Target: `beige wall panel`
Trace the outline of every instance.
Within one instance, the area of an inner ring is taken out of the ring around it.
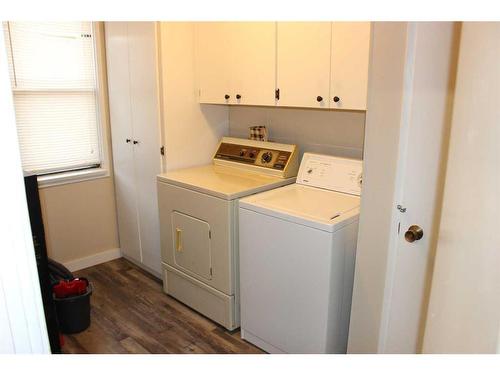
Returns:
[[[50,257],[59,262],[67,262],[99,253],[107,250],[119,248],[116,220],[116,211],[112,177],[98,179],[44,188],[40,189],[40,194],[48,251]]]

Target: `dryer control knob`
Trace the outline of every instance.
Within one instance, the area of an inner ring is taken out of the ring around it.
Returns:
[[[273,156],[271,152],[266,152],[262,154],[261,159],[263,163],[268,163],[272,160],[272,156]]]

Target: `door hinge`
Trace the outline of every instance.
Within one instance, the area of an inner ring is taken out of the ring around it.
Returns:
[[[165,154],[165,147],[163,146],[162,145],[160,149],[160,153],[163,157]]]
[[[211,239],[211,231],[208,232],[209,239]]]
[[[275,90],[275,99],[278,100],[280,99],[280,90],[279,88]]]
[[[212,266],[211,268],[210,266],[210,276],[213,276]]]

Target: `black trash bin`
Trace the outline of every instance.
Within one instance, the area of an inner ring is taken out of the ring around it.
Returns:
[[[92,285],[87,281],[87,292],[81,295],[59,298],[54,295],[54,299],[60,331],[67,334],[72,334],[82,332],[90,326],[90,297],[92,293]]]

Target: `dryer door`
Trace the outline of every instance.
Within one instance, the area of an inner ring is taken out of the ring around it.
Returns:
[[[172,214],[172,233],[174,256],[175,263],[178,267],[195,275],[209,280],[212,278],[211,263],[210,230],[209,223],[191,216],[175,211]]]

